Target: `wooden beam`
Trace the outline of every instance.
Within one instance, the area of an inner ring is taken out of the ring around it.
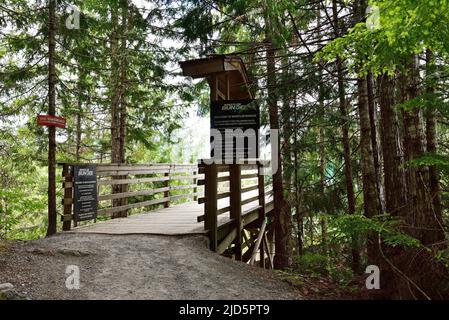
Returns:
[[[217,228],[217,191],[218,187],[217,176],[218,175],[217,168],[216,164],[212,164],[205,167],[205,178],[206,182],[205,187],[205,196],[208,200],[205,204],[205,230],[207,230],[209,235],[210,244],[210,248],[213,252],[217,250],[218,241]]]
[[[242,180],[251,179],[253,179],[258,178],[258,174],[256,173],[252,174],[242,174]]]
[[[263,165],[260,163],[258,163],[258,174],[259,172],[258,179],[258,187],[259,205],[261,206],[259,214],[260,223],[262,224],[263,221],[265,221],[266,208],[265,193],[265,181],[263,173],[262,175]]]
[[[229,181],[229,176],[222,176],[217,178],[217,182],[225,182]],[[197,183],[199,185],[203,185],[205,184],[205,180],[203,179],[199,179]]]
[[[230,211],[230,206],[228,206],[217,210],[217,216],[218,216]],[[204,221],[205,217],[205,215],[201,215],[197,217],[197,222],[201,222]]]
[[[198,192],[198,179],[196,178],[194,179],[193,180],[193,191],[196,195]],[[192,173],[195,175],[197,175],[197,167],[195,167],[195,171]],[[193,201],[197,201],[198,200],[198,196],[195,196],[193,199]]]
[[[73,204],[73,178],[70,165],[64,165],[63,170],[64,181],[63,185],[64,189],[64,196],[63,219],[63,225],[62,227],[63,231],[68,231],[71,229],[71,225],[73,209],[72,202]],[[69,200],[68,199],[72,200],[71,203],[65,203],[65,200]]]
[[[242,261],[246,263],[251,259],[252,253],[254,250],[255,244],[256,246],[256,241],[252,241],[254,242],[249,243],[248,250],[244,253],[242,257]]]
[[[166,202],[170,200],[169,198],[159,198],[161,199],[156,199],[127,205],[123,206],[107,208],[98,210],[97,212],[99,216],[109,215],[113,213],[118,212],[125,210],[137,208],[142,207],[159,204]]]
[[[259,196],[257,195],[241,201],[241,204],[242,206],[250,203],[255,201],[259,199]]]
[[[259,249],[261,243],[265,234],[266,221],[264,220],[260,229],[258,237],[256,241],[256,244],[252,253],[251,259],[249,264],[254,264],[257,254],[257,252]]]
[[[108,185],[130,184],[144,183],[159,182],[165,181],[169,179],[169,177],[153,177],[149,178],[145,178],[125,179],[116,179],[98,180],[97,183],[99,186]]]
[[[263,238],[264,246],[266,250],[270,265],[271,269],[274,269],[273,261],[272,256],[270,251],[270,247],[268,241],[267,236],[268,235],[264,234],[264,240]]]
[[[217,200],[222,199],[229,197],[230,197],[230,192],[227,192],[223,193],[217,194]],[[198,203],[201,204],[205,203],[207,200],[207,198],[206,197],[202,197],[198,199]]]
[[[242,193],[241,182],[241,170],[239,164],[232,164],[230,167],[230,217],[234,222],[234,227],[237,231],[234,243],[235,245],[236,260],[241,261],[242,257],[242,218],[241,197]]]
[[[185,198],[193,198],[199,195],[197,194],[199,193],[185,193],[187,194],[183,194],[172,196],[170,196],[170,201],[173,201]]]
[[[169,179],[164,182],[164,186],[166,190],[165,192],[164,190],[164,197],[166,198],[170,198],[170,179]],[[166,202],[164,202],[164,208],[168,208],[170,205],[170,200]],[[170,175],[170,171],[169,171],[163,175],[166,177],[169,177]]]
[[[247,187],[243,188],[242,189],[242,194],[245,193],[252,191],[257,190],[259,189],[259,185],[254,185],[252,186]]]
[[[236,238],[238,233],[237,228],[235,228],[231,230],[231,231],[220,243],[217,247],[216,253],[221,254],[233,243]]]
[[[142,178],[128,179],[116,179],[98,180],[98,185],[104,185],[125,184],[148,183],[151,182],[160,182],[170,180],[191,180],[199,178],[202,178],[202,175],[191,175],[187,176],[181,176],[159,177]]]
[[[138,196],[150,195],[154,194],[168,191],[170,189],[167,187],[163,187],[165,188],[161,188],[149,190],[144,190],[131,192],[112,194],[98,196],[98,201],[104,201],[116,199],[127,198]]]

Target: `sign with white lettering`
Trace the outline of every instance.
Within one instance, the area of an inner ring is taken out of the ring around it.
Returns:
[[[259,157],[259,139],[260,117],[259,107],[256,102],[228,101],[213,101],[211,104],[211,158],[219,160],[236,159],[242,160],[247,159],[255,159]]]
[[[92,165],[74,165],[74,221],[83,221],[96,219],[97,211],[97,185],[96,166]]]
[[[54,116],[48,115],[38,115],[37,120],[38,125],[43,126],[53,126],[61,128],[66,128],[66,119],[61,117]]]

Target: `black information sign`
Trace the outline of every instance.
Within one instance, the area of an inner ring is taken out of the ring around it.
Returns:
[[[238,155],[238,159],[254,159],[259,157],[259,139],[260,117],[259,106],[254,102],[230,101],[213,101],[211,104],[211,129],[217,130],[211,132],[211,159],[230,160],[235,161]],[[215,149],[218,145],[216,138],[217,133],[221,135],[221,157]]]
[[[93,165],[74,165],[74,217],[75,221],[83,221],[95,219],[97,214],[97,186],[96,167]]]

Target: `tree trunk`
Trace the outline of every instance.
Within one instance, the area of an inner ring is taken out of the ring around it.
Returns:
[[[377,112],[376,103],[375,105],[374,81],[372,72],[368,72],[367,79],[367,86],[368,100],[370,120],[371,132],[371,137],[373,153],[374,162],[374,166],[376,174],[376,183],[378,191],[379,198],[379,202],[383,213],[385,210],[385,201],[382,175],[381,170],[381,154],[378,142],[378,137]]]
[[[373,147],[371,133],[372,132],[369,108],[368,93],[368,85],[366,76],[359,76],[357,83],[358,108],[360,127],[360,142],[361,156],[362,178],[364,206],[364,213],[366,217],[371,218],[381,213],[381,207],[379,201],[378,185],[373,151]],[[379,259],[378,236],[372,232],[368,237],[367,242],[367,248],[368,264],[379,264]],[[365,11],[367,6],[366,1],[361,0],[356,3],[354,8],[355,12],[355,22],[361,22],[365,21]]]
[[[129,5],[128,0],[123,0],[122,17],[122,25],[121,48],[120,53],[121,57],[120,66],[120,105],[119,134],[119,153],[118,157],[121,164],[126,162],[126,136],[127,114],[127,72],[128,68],[127,55],[127,34],[131,25],[129,17]],[[120,192],[124,193],[128,191],[128,185],[124,184],[120,186]],[[128,198],[122,198],[119,205],[123,206],[128,204]],[[120,217],[126,217],[128,214],[127,210],[120,213]],[[122,176],[121,179],[126,179],[128,176]]]
[[[383,164],[385,191],[385,209],[387,213],[393,216],[404,217],[406,213],[407,193],[405,173],[402,166],[404,158],[398,115],[394,107],[395,103],[395,82],[389,75],[384,74],[378,77],[378,82],[380,98],[379,102],[381,121],[381,142],[383,158]],[[382,274],[381,281],[381,287],[386,298],[392,298],[400,280],[386,261],[382,261],[379,266]],[[386,257],[396,265],[396,259],[400,256],[401,252],[400,248],[394,248],[382,245],[382,249]]]
[[[404,211],[407,200],[407,183],[405,177],[405,173],[402,167],[404,159],[402,140],[399,125],[398,114],[394,108],[395,102],[395,81],[387,75],[383,73],[378,79],[380,98],[381,130],[383,161],[385,190],[386,206],[386,212],[394,216],[404,216],[406,211]]]
[[[282,166],[280,147],[278,154],[273,154],[272,157],[278,157],[278,162],[279,166],[273,176],[274,217],[275,239],[275,245],[274,268],[281,269],[287,268],[290,264],[290,252],[289,248],[290,226],[290,209],[284,197]],[[276,94],[276,71],[274,55],[275,51],[269,37],[267,37],[266,49],[267,63],[267,75],[268,97],[269,118],[271,130],[279,130],[278,104]],[[280,144],[280,139],[277,141],[270,142]]]
[[[82,128],[81,121],[82,116],[83,104],[82,100],[85,93],[83,90],[83,82],[86,80],[80,67],[78,71],[78,76],[79,76],[77,88],[78,94],[78,109],[76,115],[76,148],[75,152],[76,162],[80,163],[81,153]]]
[[[111,86],[110,93],[111,101],[111,163],[120,163],[120,141],[119,132],[120,110],[119,106],[121,94],[120,91],[120,63],[118,49],[119,28],[118,13],[118,4],[112,4],[111,13],[111,18],[112,28],[110,53],[111,55],[111,76],[110,80]],[[114,190],[118,186],[113,186]]]
[[[338,82],[339,107],[341,118],[342,144],[343,148],[344,165],[345,181],[348,205],[348,214],[355,214],[356,210],[355,205],[355,195],[353,181],[351,153],[349,134],[350,120],[348,113],[346,94],[344,83],[343,62],[339,57],[336,59],[336,63]],[[354,236],[352,237],[351,250],[352,262],[351,266],[354,273],[360,273],[360,256],[358,243],[358,239]],[[337,1],[333,0],[333,17],[335,32],[335,36],[339,37],[341,32],[338,18]]]
[[[319,110],[318,112],[320,125],[319,126],[319,160],[320,182],[320,191],[322,199],[325,199],[325,171],[326,167],[325,150],[325,132],[324,125],[325,121],[324,100],[323,74],[321,68],[319,68],[318,73],[319,84],[318,93],[318,98]],[[327,254],[327,234],[326,219],[325,217],[326,213],[323,207],[320,213],[321,242],[322,253]],[[317,15],[317,39],[321,42],[321,12],[318,8]]]
[[[442,225],[434,213],[433,206],[433,200],[429,191],[429,167],[408,165],[410,161],[414,160],[424,155],[426,148],[426,142],[423,127],[422,109],[418,106],[412,106],[402,110],[403,122],[405,154],[405,170],[407,185],[407,200],[400,213],[403,218],[403,231],[409,235],[419,240],[424,245],[433,249],[444,248],[444,242],[445,237]],[[410,281],[404,281],[401,277],[397,277],[396,295],[401,298],[424,297],[433,296],[438,297],[438,288],[442,286],[443,271],[435,262],[434,254],[425,250],[405,247],[399,247],[400,255],[396,260],[396,265],[407,277],[413,281],[413,287]],[[401,95],[401,102],[413,101],[419,94],[419,64],[417,56],[413,56],[404,63],[404,70],[399,77],[400,82],[399,91]],[[432,272],[424,272],[420,271],[432,269]],[[435,243],[439,245],[434,247]]]
[[[302,205],[302,193],[299,180],[299,153],[297,145],[298,138],[297,135],[298,129],[295,128],[293,137],[294,137],[293,145],[294,151],[294,173],[295,195],[295,206],[297,229],[297,255],[303,255],[303,249],[304,245],[303,241],[304,237],[303,224],[303,213],[301,209]],[[294,122],[296,125],[298,121],[297,116],[297,110],[296,97],[294,103]]]
[[[55,234],[57,225],[56,198],[56,131],[55,126],[48,126],[48,133],[49,134],[48,141],[48,221],[47,236]],[[56,73],[55,58],[56,42],[55,38],[56,28],[56,0],[49,0],[48,36],[48,91],[49,115],[55,116],[56,110]]]
[[[433,212],[437,225],[443,226],[442,215],[442,211],[440,190],[439,181],[440,177],[436,166],[429,166],[429,191],[433,206]],[[436,112],[434,109],[426,110],[426,136],[427,152],[433,154],[437,154],[437,125]],[[435,93],[435,89],[431,82],[432,75],[435,69],[433,54],[429,49],[426,55],[426,70],[427,84],[426,91],[429,96],[433,95]],[[438,228],[440,229],[438,238],[436,237],[435,241],[444,241],[444,233],[443,228]]]
[[[111,13],[112,32],[111,37],[111,124],[111,163],[122,163],[124,151],[122,147],[122,138],[126,125],[126,120],[122,122],[122,100],[124,92],[123,83],[123,78],[124,74],[123,67],[124,51],[123,42],[126,42],[125,36],[127,7],[123,8],[123,0],[118,3],[112,4]],[[112,185],[112,193],[123,193],[123,185]],[[117,218],[126,216],[126,211],[113,213],[112,218]],[[124,203],[122,199],[114,199],[112,202],[114,207],[120,206]],[[119,7],[122,6],[121,25],[119,22]],[[113,179],[123,179],[123,176],[114,176]],[[119,44],[119,38],[123,41]]]
[[[445,239],[443,228],[441,222],[435,214],[433,206],[433,199],[428,191],[429,185],[429,168],[422,166],[417,167],[409,167],[407,171],[411,183],[410,188],[411,195],[409,203],[409,213],[407,221],[410,225],[409,233],[419,239],[425,245],[432,245],[440,242]],[[407,133],[405,145],[406,149],[407,160],[412,160],[421,157],[426,150],[424,132],[422,125],[422,111],[418,108],[404,111],[404,128]],[[406,96],[408,100],[414,99],[418,96],[419,92],[418,88],[419,78],[418,64],[417,57],[413,57],[409,62],[407,66],[408,73],[404,76],[407,83],[406,88]]]
[[[366,217],[371,218],[381,213],[377,185],[376,172],[374,164],[374,160],[372,147],[371,130],[371,124],[369,114],[369,108],[367,98],[367,84],[366,77],[360,77],[358,80],[358,106],[360,126],[360,143],[362,167],[362,178],[364,202],[364,213]],[[371,234],[368,238],[367,246],[368,262],[370,264],[376,264],[379,262],[378,241],[377,235]]]

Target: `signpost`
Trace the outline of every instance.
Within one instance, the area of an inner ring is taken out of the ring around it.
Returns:
[[[259,108],[254,101],[249,84],[249,79],[245,65],[240,57],[233,55],[215,55],[204,58],[180,62],[184,75],[194,78],[206,78],[210,87],[211,127],[211,158],[215,161],[224,161],[228,164],[249,159],[254,160],[259,158],[259,133],[260,121]]]
[[[216,150],[211,149],[211,158],[219,160],[231,159],[235,162],[238,157],[239,160],[248,159],[257,159],[259,156],[259,139],[260,117],[259,108],[254,101],[211,101],[211,130],[217,130],[214,134],[220,133],[222,141],[221,159],[217,159]],[[216,147],[212,140],[215,139],[213,131],[211,137],[211,143]]]
[[[38,125],[43,126],[52,126],[62,128],[66,128],[66,119],[61,117],[54,116],[48,115],[38,115],[37,120]]]
[[[96,219],[97,213],[97,185],[96,166],[92,165],[74,165],[74,219],[76,222]]]

